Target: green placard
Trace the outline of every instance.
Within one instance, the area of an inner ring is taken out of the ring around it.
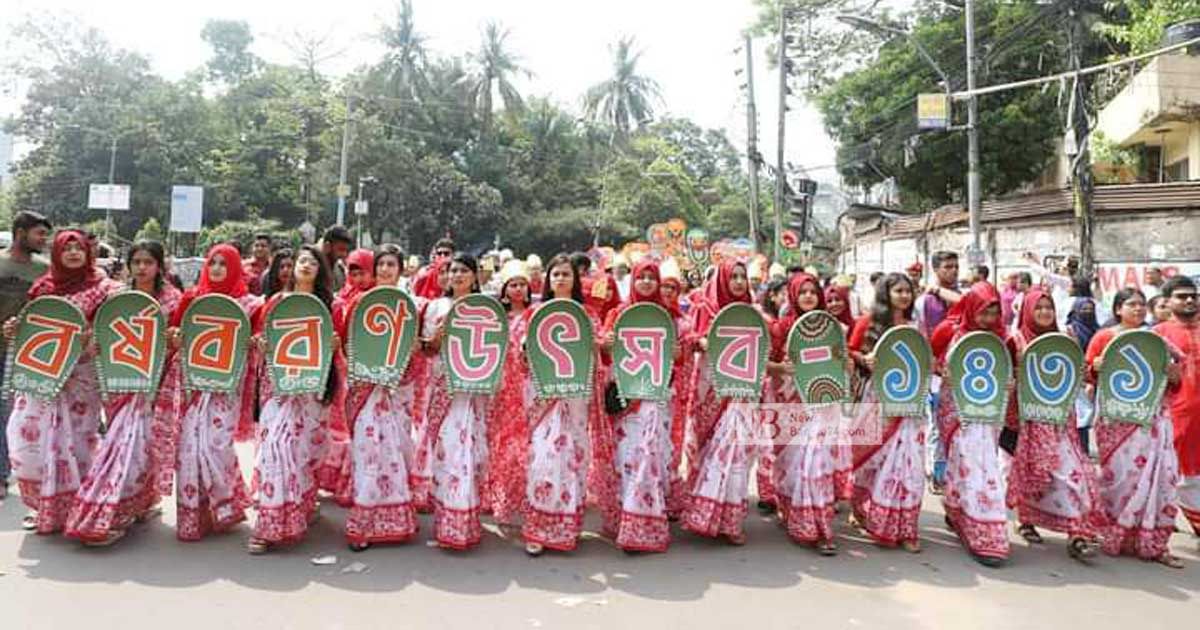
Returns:
[[[450,391],[469,393],[494,393],[500,382],[509,342],[508,319],[503,306],[494,298],[481,294],[470,294],[455,301],[443,323],[445,331],[441,346],[441,355],[447,369],[447,384]]]
[[[719,312],[712,322],[707,335],[707,360],[713,379],[714,389],[718,396],[746,399],[757,398],[761,393],[770,343],[766,324],[760,313],[752,306],[742,303],[735,303],[727,306]]]
[[[13,392],[25,393],[48,401],[57,396],[76,365],[83,349],[80,337],[87,324],[85,317],[77,307],[66,299],[55,296],[43,296],[30,301],[19,314],[16,334],[8,349],[5,377]]]
[[[360,298],[351,314],[347,329],[347,359],[350,379],[394,388],[398,387],[412,354],[417,333],[418,310],[409,294],[395,287],[381,286],[370,290]]]
[[[160,305],[153,297],[143,292],[130,290],[110,296],[98,309],[94,318],[94,334],[98,350],[96,365],[101,391],[105,396],[116,393],[133,393],[156,394],[168,350],[166,332],[167,324]]]
[[[230,297],[219,294],[207,294],[192,301],[182,317],[181,330],[182,343],[180,354],[185,389],[222,393],[235,393],[239,390],[246,367],[246,357],[250,348],[251,324],[241,305]]]
[[[612,368],[619,395],[625,399],[638,399],[658,401],[667,401],[672,394],[671,381],[676,343],[676,329],[674,321],[663,307],[650,303],[639,303],[626,308],[617,318],[613,328]]]
[[[843,402],[849,393],[849,378],[846,366],[846,339],[840,323],[826,311],[814,311],[804,314],[795,321],[789,334],[787,347],[788,356],[794,367],[793,378],[796,390],[804,402],[812,404]]]
[[[291,293],[279,300],[269,312],[264,325],[267,350],[267,365],[275,395],[319,394],[325,392],[325,383],[332,363],[333,347],[333,327],[329,311],[319,299],[311,294]]]
[[[1065,425],[1071,417],[1078,391],[1083,379],[1083,354],[1078,344],[1068,336],[1060,333],[1053,333],[1040,336],[1024,350],[1017,377],[1019,413],[1021,420]]]
[[[1005,419],[1012,375],[1012,362],[1004,342],[994,333],[986,331],[975,331],[965,335],[953,344],[947,358],[947,377],[950,382],[951,393],[960,417],[964,422],[1003,423]]]
[[[882,417],[921,417],[925,415],[932,371],[932,354],[928,343],[914,326],[896,326],[886,331],[877,342],[874,351],[876,362],[871,381],[881,406]]]
[[[688,257],[701,269],[705,269],[708,267],[710,258],[710,239],[707,231],[702,228],[691,228],[687,232],[685,237],[686,241]]]
[[[556,298],[540,306],[530,321],[526,345],[526,349],[537,398],[586,398],[591,396],[594,371],[593,332],[592,321],[582,306],[570,299]]]
[[[1101,357],[1101,366],[1097,379],[1097,401],[1099,417],[1110,420],[1150,425],[1159,412],[1167,383],[1166,372],[1169,361],[1168,351],[1162,338],[1152,332],[1143,330],[1129,330],[1119,334],[1109,343]]]

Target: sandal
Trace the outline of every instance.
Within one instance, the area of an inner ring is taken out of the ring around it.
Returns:
[[[775,503],[769,501],[761,500],[757,502],[757,508],[760,513],[764,515],[770,515],[775,513],[777,509]]]
[[[1073,559],[1086,563],[1096,554],[1096,546],[1093,542],[1081,537],[1072,537],[1069,542],[1067,549],[1068,555]]]
[[[1043,544],[1044,540],[1034,526],[1030,524],[1020,524],[1017,529],[1017,532],[1023,539],[1031,544]]]
[[[741,546],[745,545],[747,541],[747,537],[743,532],[738,534],[726,535],[727,542],[731,545],[736,546]]]
[[[37,528],[38,520],[38,516],[36,512],[34,512],[26,515],[22,520],[22,528],[26,531],[35,531]]]
[[[154,507],[150,508],[135,517],[135,523],[141,524],[158,517],[162,516],[163,512],[162,508],[159,505]]]
[[[1167,552],[1165,552],[1153,559],[1155,562],[1174,569],[1184,569],[1184,562],[1179,558]]]
[[[916,540],[908,540],[900,542],[900,547],[905,551],[912,554],[921,553],[921,549],[920,542]]]
[[[250,538],[247,543],[246,547],[247,551],[250,555],[263,555],[269,550],[271,545],[269,541],[257,538]]]
[[[362,552],[370,548],[371,543],[367,542],[353,542],[348,544],[349,549],[353,552],[358,553]]]
[[[544,546],[538,543],[530,542],[525,544],[525,552],[532,557],[537,557],[542,556],[545,550]]]
[[[91,548],[99,548],[111,546],[126,536],[127,530],[123,529],[114,529],[107,532],[105,538],[99,540],[89,541],[84,541],[83,546]]]
[[[822,540],[817,542],[814,546],[819,555],[827,557],[836,556],[838,552],[838,549],[835,543],[831,540]]]
[[[985,556],[972,554],[975,561],[981,565],[990,568],[998,568],[1005,564],[1005,559],[991,556]]]

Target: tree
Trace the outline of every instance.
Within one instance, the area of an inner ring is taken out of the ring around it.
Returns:
[[[622,37],[610,51],[613,56],[613,76],[589,88],[584,98],[585,114],[591,120],[611,126],[615,131],[614,138],[625,139],[631,129],[638,128],[648,123],[653,116],[654,106],[662,100],[659,85],[651,78],[637,74],[637,64],[643,52],[633,52],[634,41],[633,37]]]
[[[249,24],[243,21],[227,20],[208,20],[201,32],[201,37],[213,50],[213,56],[207,64],[210,79],[223,82],[227,85],[235,85],[254,74],[262,63],[249,49],[254,40]]]
[[[427,59],[426,38],[415,29],[414,14],[411,0],[401,0],[396,9],[393,23],[383,25],[376,38],[386,47],[385,55],[377,70],[386,77],[387,95],[400,100],[400,107],[406,101],[413,106],[419,105],[427,85],[424,68]]]
[[[1172,23],[1191,18],[1200,18],[1200,0],[1111,0],[1108,4],[1111,11],[1121,13],[1124,19],[1100,24],[1098,30],[1134,55],[1160,48],[1164,28]]]
[[[529,71],[522,67],[520,57],[508,49],[507,40],[511,32],[495,21],[489,21],[484,28],[481,48],[469,57],[475,66],[469,77],[467,97],[481,123],[481,136],[487,137],[492,127],[494,100],[493,92],[498,93],[506,111],[519,111],[524,102],[512,82],[516,75],[532,75]]]

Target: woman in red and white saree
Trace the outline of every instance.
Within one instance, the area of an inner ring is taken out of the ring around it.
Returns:
[[[431,385],[432,369],[436,353],[427,352],[420,348],[413,353],[414,368],[419,370],[415,407],[417,412],[413,419],[412,435],[415,451],[413,467],[410,473],[410,484],[418,511],[422,513],[431,513],[432,467],[433,445],[437,435],[437,428],[431,429],[425,423],[432,397]],[[418,310],[418,337],[421,333],[421,323],[430,304],[442,298],[449,287],[449,257],[442,257],[432,263],[422,281],[416,283],[414,301]]]
[[[21,393],[15,395],[7,430],[12,473],[17,479],[22,501],[33,512],[23,520],[23,528],[42,534],[50,534],[63,529],[82,480],[91,465],[98,440],[101,403],[95,364],[95,350],[86,346],[59,394],[50,400]],[[57,233],[53,241],[50,270],[34,282],[28,293],[30,299],[52,295],[66,299],[79,308],[89,322],[108,294],[121,285],[107,279],[97,267],[86,237],[78,231],[68,230]],[[12,317],[5,325],[5,335],[11,339],[15,335],[17,320]]]
[[[434,538],[443,549],[467,550],[481,541],[481,490],[486,478],[487,455],[486,422],[492,396],[464,393],[451,393],[448,388],[448,368],[439,353],[444,333],[444,323],[456,299],[478,292],[478,269],[476,259],[460,251],[452,257],[449,264],[449,288],[446,295],[428,304],[424,311],[421,332],[421,343],[430,361],[430,395],[424,429],[432,439],[423,444],[430,449],[426,456],[429,462],[432,481],[430,497],[434,515]]]
[[[109,545],[122,538],[132,523],[144,520],[153,514],[162,494],[161,470],[174,468],[173,449],[178,369],[173,382],[165,373],[156,395],[127,393],[115,395],[106,402],[107,431],[76,496],[65,527],[65,534],[89,545]],[[181,292],[163,279],[164,255],[162,246],[156,242],[142,241],[132,247],[127,258],[133,279],[131,288],[145,292],[157,299],[166,322],[170,322],[180,302]]]
[[[833,445],[835,462],[834,467],[835,493],[839,501],[850,501],[853,495],[854,482],[852,449],[850,445],[836,440]],[[848,288],[840,285],[831,285],[826,288],[824,294],[826,310],[838,320],[843,329],[843,333],[848,337],[854,325],[854,321],[850,311],[850,294]]]
[[[200,391],[184,392],[182,387],[178,352],[169,364],[167,375],[179,383],[178,441],[175,459],[177,539],[184,541],[197,541],[210,532],[223,532],[246,519],[245,510],[251,503],[234,446],[235,441],[253,435],[256,387],[259,352],[250,348],[240,391],[230,394]],[[190,303],[197,298],[210,294],[221,294],[235,300],[250,318],[260,306],[263,299],[249,293],[244,280],[240,255],[234,246],[223,244],[212,247],[207,255],[197,285],[186,291],[170,323],[176,331]]]
[[[616,546],[628,552],[666,552],[670,539],[667,509],[670,486],[669,466],[672,459],[671,431],[673,401],[630,400],[627,407],[612,419],[616,443],[615,466],[619,481],[618,501],[620,511],[615,540]],[[614,326],[620,314],[630,306],[640,303],[661,304],[659,265],[645,257],[634,265],[631,276],[632,284],[627,302],[609,313],[604,326],[605,346],[610,357],[614,338]],[[673,379],[681,378],[673,371]]]
[[[414,452],[411,429],[419,373],[411,357],[408,366],[397,387],[387,387],[366,382],[347,383],[346,414],[351,435],[350,452],[344,474],[345,479],[339,482],[340,501],[349,504],[345,527],[345,535],[351,550],[361,551],[373,544],[408,542],[418,532],[418,522],[409,479]],[[385,245],[373,256],[374,276],[379,286],[396,286],[403,263],[399,249]],[[341,304],[335,303],[335,325],[342,339],[348,339],[349,319],[364,292]]]
[[[688,445],[691,467],[689,501],[682,518],[685,529],[707,537],[724,536],[731,544],[740,545],[745,543],[743,523],[747,513],[747,499],[750,470],[758,450],[755,444],[759,431],[755,424],[751,401],[739,401],[717,396],[713,384],[713,377],[706,361],[701,360],[696,368],[699,373],[693,405],[692,427]],[[695,317],[692,335],[701,351],[707,351],[707,333],[712,322],[721,309],[732,303],[750,303],[750,290],[745,263],[729,260],[721,263],[716,274],[705,287],[705,297],[695,308]]]
[[[848,352],[865,376],[860,381],[859,411],[854,422],[857,431],[880,430],[881,441],[877,444],[860,443],[852,447],[855,474],[852,504],[854,517],[858,525],[880,544],[891,546],[898,545],[912,553],[920,552],[918,525],[924,491],[924,417],[881,417],[879,401],[868,379],[875,366],[874,345],[890,327],[911,325],[914,300],[914,286],[906,274],[890,273],[877,283],[872,311],[858,319],[847,343]]]
[[[1102,525],[1103,515],[1099,508],[1098,487],[1093,463],[1081,450],[1073,411],[1065,424],[1048,423],[1034,418],[1020,418],[1019,437],[1008,480],[1007,505],[1017,511],[1020,534],[1034,544],[1041,543],[1041,537],[1034,528],[1039,526],[1068,534],[1068,554],[1075,559],[1083,559],[1094,554],[1098,528]],[[1025,294],[1019,320],[1019,328],[1013,338],[1019,358],[1040,335],[1057,332],[1055,305],[1050,295],[1035,287]],[[1010,411],[1019,414],[1019,406],[1014,396],[1010,403]]]
[[[347,388],[345,377],[348,371],[344,352],[339,348],[334,351],[334,367],[341,377],[335,385],[334,397],[329,409],[328,432],[328,446],[325,457],[317,472],[318,488],[331,494],[338,505],[349,508],[351,504],[349,487],[350,479],[350,430],[346,416]],[[334,299],[331,314],[335,322],[344,320],[347,307],[352,300],[375,286],[374,267],[374,254],[370,249],[355,249],[346,258],[347,276],[345,285],[339,290]]]
[[[309,525],[319,516],[317,498],[317,471],[326,454],[329,411],[339,375],[334,364],[327,378],[323,395],[307,394],[277,395],[267,375],[266,358],[260,381],[260,397],[264,400],[260,414],[252,486],[257,515],[252,535],[247,544],[247,551],[252,554],[264,553],[274,546],[296,543],[303,539]],[[255,344],[263,348],[266,322],[272,309],[289,293],[309,293],[320,299],[329,309],[332,305],[332,273],[322,253],[313,246],[304,245],[297,252],[292,279],[287,291],[274,296],[255,314]]]
[[[695,386],[695,371],[696,353],[691,318],[681,311],[680,298],[683,288],[682,282],[677,276],[664,273],[661,285],[662,303],[676,324],[676,335],[679,351],[673,368],[674,376],[672,382],[672,420],[670,432],[672,451],[669,467],[669,490],[667,500],[667,511],[672,520],[680,518],[686,504],[688,493],[687,483],[681,469],[683,458],[687,420],[690,416]]]
[[[769,367],[773,368],[765,400],[777,403],[781,420],[777,425],[784,435],[776,436],[773,484],[780,521],[795,542],[811,545],[822,555],[836,555],[833,526],[837,498],[835,476],[837,431],[841,412],[836,404],[808,405],[797,392],[792,374],[795,368],[787,356],[787,340],[795,321],[805,313],[826,308],[817,277],[804,273],[791,275],[787,285],[788,312],[771,325],[772,347]]]
[[[937,417],[939,432],[947,448],[946,488],[943,498],[946,524],[954,531],[976,560],[986,566],[997,566],[1007,559],[1010,547],[1007,533],[1006,480],[999,449],[999,426],[981,422],[965,421],[960,416],[952,395],[950,378],[943,378]],[[976,331],[989,331],[1004,339],[1015,362],[1015,354],[1003,328],[999,293],[991,283],[977,281],[963,297],[952,312],[934,331],[931,342],[938,371],[945,374],[947,355],[952,344],[966,334]]]
[[[589,422],[597,411],[594,398],[542,399],[535,396],[531,376],[526,383],[530,439],[527,469],[525,518],[522,531],[527,553],[536,556],[547,550],[570,551],[574,549],[582,530],[587,497],[587,478],[591,457],[589,437]],[[582,287],[577,271],[566,254],[558,254],[546,266],[544,302],[556,298],[571,299],[584,306]],[[540,305],[526,312],[530,320]],[[593,315],[594,330],[600,328]],[[521,345],[526,346],[530,342],[526,338]]]
[[[499,298],[508,315],[510,340],[501,383],[495,398],[487,424],[489,460],[487,485],[483,503],[498,524],[509,526],[518,524],[524,511],[526,472],[529,445],[528,406],[525,387],[529,374],[522,343],[525,338],[529,320],[526,314],[532,305],[528,270],[521,260],[509,260],[501,271],[502,284]]]
[[[1173,445],[1173,425],[1169,412],[1172,392],[1170,386],[1158,414],[1149,426],[1112,420],[1100,415],[1096,424],[1100,461],[1099,494],[1106,521],[1102,533],[1102,550],[1111,555],[1127,554],[1175,568],[1183,568],[1182,561],[1169,552],[1168,543],[1175,526],[1177,507],[1178,460]],[[1146,315],[1146,300],[1139,290],[1127,287],[1114,296],[1113,309],[1118,325],[1102,329],[1093,336],[1086,353],[1089,380],[1094,382],[1101,366],[1101,355],[1116,335],[1123,331],[1141,329]],[[1178,372],[1174,364],[1168,373],[1169,384],[1177,383]]]

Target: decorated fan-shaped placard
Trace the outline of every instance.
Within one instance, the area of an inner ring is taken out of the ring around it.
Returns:
[[[180,357],[185,389],[221,393],[237,393],[246,368],[246,358],[250,347],[251,327],[248,317],[239,303],[228,296],[213,293],[196,298],[187,308],[182,317],[180,329],[182,340]]]
[[[367,382],[388,387],[397,387],[407,367],[415,344],[418,314],[412,298],[405,292],[395,287],[381,286],[370,290],[359,299],[349,317],[346,343],[349,378],[355,381]]]
[[[640,303],[629,306],[621,312],[613,325],[612,369],[618,392],[622,398],[664,401],[670,399],[674,351],[676,344],[676,331],[674,322],[663,307],[651,303]]]
[[[795,321],[789,334],[787,348],[788,356],[794,367],[793,380],[797,391],[804,402],[812,404],[842,402],[849,393],[849,378],[846,367],[846,342],[844,332],[839,322],[826,311],[813,311],[804,314]]]
[[[1163,339],[1154,333],[1143,330],[1129,330],[1119,334],[1109,343],[1101,357],[1101,365],[1097,379],[1097,403],[1099,416],[1108,420],[1145,424],[1152,423],[1160,409],[1167,382],[1166,372],[1169,361],[1169,354]]]
[[[526,351],[538,398],[586,398],[592,396],[592,382],[594,373],[593,324],[583,307],[570,299],[556,298],[539,306],[530,321],[526,345]]]
[[[874,351],[876,364],[871,379],[874,390],[882,407],[881,412],[884,417],[921,417],[925,414],[932,370],[932,354],[929,344],[916,328],[909,326],[896,326],[886,331],[877,342]]]
[[[947,359],[947,377],[950,383],[950,389],[960,418],[965,422],[1003,423],[1005,419],[1012,376],[1012,362],[1004,342],[995,333],[984,331],[974,331],[959,338],[950,349]]]
[[[156,394],[167,352],[166,323],[160,304],[151,296],[138,291],[125,291],[109,297],[97,310],[94,319],[94,335],[99,352],[96,363],[101,391],[106,395],[117,393],[131,393]]]
[[[281,298],[269,311],[264,326],[267,348],[267,365],[275,395],[323,394],[331,365],[333,352],[333,327],[329,311],[319,299],[310,294],[293,293]]]
[[[1025,349],[1017,375],[1019,415],[1022,421],[1040,422],[1054,424],[1067,424],[1075,405],[1076,395],[1083,380],[1083,354],[1078,344],[1068,336],[1060,333],[1053,333],[1040,336]]]
[[[494,393],[500,382],[509,342],[508,319],[502,305],[494,298],[481,294],[471,294],[458,299],[451,307],[444,322],[445,332],[441,346],[441,353],[447,372],[449,390],[453,392],[476,393]]]
[[[84,315],[75,305],[63,298],[55,296],[42,296],[27,303],[17,317],[17,331],[8,349],[5,377],[13,392],[25,393],[46,400],[56,397],[74,369],[83,350],[81,336],[87,325]]]
[[[714,388],[718,396],[753,400],[761,394],[770,342],[765,322],[759,312],[749,304],[735,303],[727,306],[719,312],[711,323],[707,337],[707,360],[713,379]]]

